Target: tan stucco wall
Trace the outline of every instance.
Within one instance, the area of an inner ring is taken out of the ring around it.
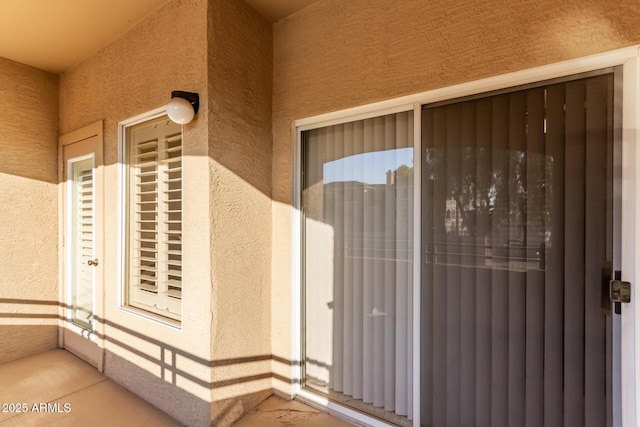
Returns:
[[[155,11],[127,33],[73,69],[63,74],[60,83],[60,125],[63,134],[104,119],[104,185],[105,226],[103,263],[105,296],[105,374],[187,425],[202,426],[210,424],[211,380],[211,365],[212,293],[210,263],[207,255],[210,251],[209,186],[207,73],[206,58],[207,0],[176,0]],[[162,325],[119,309],[117,295],[120,280],[117,268],[121,251],[118,245],[118,122],[163,106],[167,103],[173,90],[198,92],[200,96],[200,110],[193,122],[184,126],[183,158],[183,312],[181,330]]]
[[[214,363],[212,382],[215,402],[225,402],[213,409],[218,413],[214,425],[224,424],[248,409],[271,393],[270,331],[271,305],[270,290],[271,268],[271,145],[272,39],[271,24],[241,0],[210,0],[209,5],[208,57],[209,61],[209,139],[211,208],[211,260],[214,294],[212,351]]]
[[[452,1],[322,0],[314,5],[274,25],[273,164],[273,256],[272,302],[278,309],[273,311],[272,324],[273,353],[277,358],[290,359],[291,313],[289,309],[291,281],[291,186],[292,166],[291,125],[294,120],[396,97],[593,54],[640,43],[640,3],[636,0],[584,0],[486,1],[456,0]],[[283,363],[274,363],[276,376],[289,377],[290,368]],[[287,382],[276,380],[277,390],[288,393],[290,388]]]
[[[240,0],[176,0],[159,9],[128,33],[61,77],[61,126],[63,134],[99,120],[104,120],[105,148],[105,268],[106,374],[188,425],[228,425],[271,393],[270,331],[271,229],[271,112],[272,48],[271,25]],[[183,318],[181,331],[161,326],[118,309],[117,292],[119,281],[116,268],[120,251],[117,243],[118,122],[166,104],[172,90],[186,90],[200,93],[200,110],[194,121],[184,127],[183,204]]]
[[[58,77],[5,59],[0,58],[0,235],[2,239],[0,246],[0,363],[43,351],[57,346],[58,255],[57,234],[58,195],[57,190],[58,93]]]

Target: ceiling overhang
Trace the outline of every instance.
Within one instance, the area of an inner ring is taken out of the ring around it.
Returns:
[[[130,29],[151,12],[169,1],[165,0],[22,0],[18,1],[5,1],[0,8],[0,56],[21,63],[54,73],[60,73],[80,63]],[[318,0],[246,0],[253,8],[266,18],[274,22],[299,10]]]

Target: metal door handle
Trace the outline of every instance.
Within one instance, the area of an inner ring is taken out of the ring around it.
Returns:
[[[89,266],[98,266],[98,260],[96,259],[94,260],[89,260],[88,263]]]
[[[631,303],[631,283],[619,280],[611,280],[610,283],[609,295],[612,302],[619,303]]]
[[[614,311],[617,315],[621,314],[621,303],[631,303],[631,282],[621,281],[621,271],[617,270],[614,273],[612,279],[612,273],[610,264],[606,264],[602,270],[602,304],[603,314],[607,315],[611,315],[611,302],[614,306]]]

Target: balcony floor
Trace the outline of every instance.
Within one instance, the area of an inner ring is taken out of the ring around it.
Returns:
[[[0,365],[0,427],[44,425],[51,426],[139,426],[143,425],[164,426],[179,426],[179,423],[166,414],[101,374],[95,369],[65,350],[56,349]],[[350,425],[296,401],[288,401],[272,396],[236,423],[234,427],[268,427],[291,426],[317,427],[324,426],[346,427]]]

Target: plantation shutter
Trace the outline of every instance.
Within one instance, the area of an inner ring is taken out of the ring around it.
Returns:
[[[129,305],[179,320],[181,313],[182,285],[182,145],[181,127],[164,117],[157,120],[132,127],[129,131],[129,203]]]
[[[93,285],[95,269],[91,265],[95,257],[94,248],[94,191],[93,168],[93,157],[75,162],[72,167],[72,200],[74,217],[72,223],[74,246],[74,264],[75,268],[74,275],[74,283],[76,283],[73,296],[73,322],[88,329],[92,329],[93,301]]]

